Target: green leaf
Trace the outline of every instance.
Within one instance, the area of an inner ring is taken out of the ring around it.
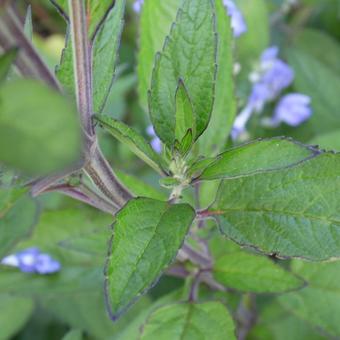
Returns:
[[[38,214],[38,208],[36,202],[26,194],[26,189],[6,189],[0,188],[0,259],[7,255],[22,238],[27,237],[35,223],[37,222]]]
[[[183,5],[179,11],[176,22],[171,29],[170,35],[166,40],[162,52],[157,55],[152,77],[151,88],[149,98],[150,115],[157,134],[166,145],[172,146],[175,140],[176,131],[176,104],[175,97],[179,80],[182,79],[190,96],[194,112],[196,116],[196,139],[201,135],[208,125],[213,105],[215,76],[216,70],[216,58],[217,40],[215,30],[215,19],[213,2],[209,0],[184,0]]]
[[[303,287],[305,283],[295,275],[285,270],[266,257],[248,253],[244,251],[237,251],[227,254],[217,259],[213,268],[213,274],[216,280],[227,287],[246,292],[265,293],[285,292],[298,289]]]
[[[116,64],[118,57],[118,52],[124,21],[125,0],[119,0],[115,2],[115,6],[110,10],[104,22],[101,26],[95,37],[92,50],[93,58],[93,98],[94,112],[99,113],[102,111],[111,88],[114,77]]]
[[[69,265],[86,265],[93,264],[102,265],[103,261],[103,257],[99,258],[98,264],[98,249],[100,251],[99,255],[105,256],[105,251],[103,252],[107,244],[107,241],[111,234],[110,226],[112,223],[112,216],[99,212],[84,205],[80,205],[75,208],[71,208],[48,211],[44,211],[41,215],[38,223],[35,228],[32,237],[19,243],[20,249],[36,246],[53,255],[63,263],[63,261]],[[88,249],[84,249],[87,244]],[[102,247],[102,250],[97,248]]]
[[[298,91],[311,97],[311,103],[313,110],[313,114],[308,123],[315,134],[330,132],[340,128],[340,118],[339,113],[340,101],[340,97],[337,90],[340,86],[340,77],[334,70],[310,55],[298,49],[289,49],[288,58],[290,65],[294,68],[295,76],[294,88]],[[314,79],[318,79],[317,83]]]
[[[140,20],[140,47],[138,57],[138,74],[139,82],[138,86],[139,98],[141,105],[147,113],[148,109],[148,99],[147,94],[150,88],[152,71],[154,64],[155,54],[161,50],[163,46],[164,40],[170,31],[171,25],[175,20],[177,11],[181,0],[164,1],[154,0],[145,0],[144,2]]]
[[[118,170],[114,170],[118,178],[131,193],[137,197],[144,197],[156,199],[162,201],[166,201],[168,197],[166,193],[153,187],[140,179],[139,178]]]
[[[69,166],[73,166],[80,158],[81,141],[80,134],[80,126],[75,106],[53,90],[33,80],[17,80],[4,84],[0,89],[0,161],[6,165],[31,174],[39,175],[61,170]]]
[[[11,66],[15,59],[17,55],[18,50],[15,48],[10,50],[0,55],[0,82],[1,82],[5,80],[10,70]]]
[[[340,326],[339,322],[340,306],[340,262],[318,263],[309,263],[295,260],[291,269],[296,273],[304,278],[308,282],[308,286],[304,289],[298,292],[293,292],[278,298],[280,303],[287,309],[300,318],[315,326],[324,330],[330,335],[334,337],[340,337]]]
[[[175,133],[175,137],[178,141],[182,141],[182,139],[186,136],[188,131],[191,130],[194,137],[196,133],[196,127],[195,116],[190,98],[184,83],[180,78],[175,98],[176,102],[176,118]]]
[[[220,226],[221,233],[240,244],[256,248],[263,252],[284,257],[301,257],[312,260],[323,260],[335,257],[340,257],[340,188],[340,154],[326,153],[305,162],[291,169],[259,174],[223,181],[220,187],[215,202],[210,208],[209,216],[215,214]]]
[[[252,175],[258,173],[271,171],[294,166],[301,162],[319,155],[321,151],[311,146],[307,146],[293,140],[284,138],[273,138],[271,139],[257,140],[228,150],[217,157],[215,161],[207,166],[207,167],[199,177],[199,180],[207,180],[223,178],[232,178]]]
[[[140,158],[147,164],[160,173],[164,173],[164,169],[166,169],[165,163],[161,156],[154,151],[151,146],[141,135],[131,128],[122,122],[105,115],[94,115],[95,119],[99,122],[102,127],[104,128],[118,140],[129,147],[131,151],[137,155]]]
[[[113,239],[110,245],[109,257],[107,261],[105,290],[112,318],[116,318],[154,283],[174,258],[182,244],[192,222],[195,216],[193,209],[187,204],[172,205],[168,203],[145,198],[137,198],[129,202],[116,216]]]
[[[230,18],[227,14],[226,9],[221,0],[215,0],[218,40],[217,62],[218,66],[215,89],[215,96],[214,105],[209,125],[199,140],[200,144],[200,154],[207,156],[215,155],[222,150],[227,141],[236,113],[237,106],[234,94],[233,57],[233,44],[232,31],[230,23]]]
[[[12,339],[28,321],[34,309],[34,305],[32,300],[27,298],[17,297],[5,294],[0,294],[0,303],[2,312],[0,314],[0,325],[1,333],[0,335],[1,339]]]
[[[187,303],[179,304],[174,304],[160,308],[151,314],[143,328],[141,340],[154,340],[158,339],[167,340],[178,340],[205,339],[213,340],[230,339],[236,339],[234,325],[232,319],[227,310],[221,302],[208,302],[200,304]]]

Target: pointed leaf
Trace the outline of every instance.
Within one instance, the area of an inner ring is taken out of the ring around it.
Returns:
[[[175,138],[180,142],[184,137],[190,129],[194,138],[195,138],[196,124],[195,119],[196,119],[195,115],[189,95],[183,81],[180,79],[176,93],[176,119]]]
[[[123,21],[125,5],[125,0],[119,0],[115,2],[115,6],[110,10],[105,20],[98,31],[94,40],[92,52],[93,56],[93,98],[94,112],[99,113],[102,111],[111,88],[114,77],[118,56],[118,52],[124,21]]]
[[[139,157],[146,163],[157,171],[162,173],[166,167],[163,160],[160,155],[155,152],[152,148],[150,144],[141,135],[131,128],[123,123],[108,116],[104,115],[95,115],[95,118],[100,124],[104,128],[118,140],[123,143],[127,145],[133,153],[134,153]]]
[[[301,257],[312,260],[324,260],[340,256],[340,154],[325,153],[290,169],[260,174],[223,181],[220,187],[215,202],[210,208],[211,214],[215,214],[220,226],[220,232],[240,244],[257,248],[263,252],[285,257]]]
[[[223,178],[232,178],[251,175],[258,173],[271,171],[294,166],[301,162],[319,155],[321,151],[314,147],[304,145],[300,143],[289,139],[281,138],[271,138],[273,139],[259,140],[255,141],[230,149],[218,156],[216,160],[207,167],[199,177],[200,180],[207,180]]]
[[[198,339],[221,340],[221,339],[236,340],[235,333],[235,329],[233,321],[226,308],[219,302],[208,302],[200,304],[188,303],[179,304],[175,304],[159,308],[151,314],[143,328],[142,333],[141,340],[155,340],[159,339],[166,340],[185,340]]]
[[[240,250],[223,256],[217,259],[213,268],[213,274],[216,280],[227,287],[246,292],[267,293],[283,292],[300,289],[305,285],[304,281],[293,274],[285,270],[266,257],[248,253]]]
[[[208,124],[213,105],[217,40],[215,32],[215,19],[213,2],[209,0],[185,0],[178,13],[176,22],[171,29],[170,36],[166,39],[163,50],[157,57],[153,71],[151,87],[149,98],[150,115],[157,134],[166,145],[172,146],[175,140],[176,131],[176,104],[175,97],[179,79],[183,80],[189,94],[196,117],[196,138],[202,134]]]
[[[112,318],[116,318],[154,283],[174,258],[182,244],[195,215],[193,209],[187,204],[172,205],[168,203],[145,198],[137,198],[129,202],[116,216],[113,239],[109,248],[109,257],[107,261],[105,287],[109,307]]]
[[[148,109],[148,99],[147,94],[151,85],[152,70],[154,65],[155,54],[162,50],[165,38],[168,34],[171,28],[171,24],[175,21],[180,2],[181,0],[164,1],[154,0],[145,0],[144,2],[140,20],[140,38],[138,60],[138,76],[139,82],[138,86],[139,98],[141,105],[147,113]]]

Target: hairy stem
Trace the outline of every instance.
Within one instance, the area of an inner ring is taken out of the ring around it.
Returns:
[[[74,187],[67,184],[61,184],[59,185],[55,185],[48,188],[45,192],[58,192],[70,197],[87,204],[100,210],[107,213],[114,215],[118,209],[114,206],[109,202],[108,202],[100,196],[95,192],[84,185],[81,185]]]
[[[94,183],[102,193],[114,203],[117,207],[121,207],[129,200],[133,197],[126,188],[122,186],[114,173],[111,168],[109,164],[102,154],[99,148],[96,148],[90,158],[89,162],[85,165],[84,169]]]
[[[92,90],[91,59],[90,46],[87,31],[86,10],[84,1],[76,0],[70,0],[68,1],[70,16],[70,27],[73,50],[74,69],[75,73],[76,92],[77,104],[81,117],[82,125],[87,136],[90,137],[94,136],[94,128],[92,122],[93,103],[92,102]]]

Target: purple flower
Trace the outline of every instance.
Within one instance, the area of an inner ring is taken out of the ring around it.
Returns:
[[[310,97],[302,94],[296,93],[292,93],[284,96],[279,102],[276,107],[274,115],[272,119],[273,123],[275,126],[283,122],[291,126],[297,126],[304,122],[310,118],[312,114],[312,110],[310,106],[311,101]]]
[[[141,10],[144,2],[144,0],[135,0],[134,4],[133,5],[133,9],[136,13],[140,13]]]
[[[238,37],[247,31],[247,26],[243,16],[241,12],[232,0],[223,0],[223,3],[227,10],[228,14],[231,18],[231,25],[235,37]]]
[[[147,134],[152,138],[150,143],[152,147],[157,153],[161,153],[162,151],[162,145],[161,141],[157,136],[152,125],[149,125],[147,129]]]
[[[237,117],[235,121],[236,125],[233,130],[232,137],[235,140],[242,131],[245,131],[245,127],[253,112],[261,113],[266,103],[273,100],[279,96],[282,90],[288,87],[294,81],[294,73],[291,67],[282,60],[278,58],[278,47],[273,46],[268,48],[262,53],[258,69],[250,75],[250,79],[254,84],[245,109],[241,113],[241,118]],[[248,113],[245,116],[244,112]]]
[[[280,94],[282,90],[288,87],[294,81],[294,73],[291,67],[282,60],[278,58],[278,49],[275,45],[266,49],[262,54],[259,69],[251,75],[251,79],[254,83],[253,89],[248,101],[248,104],[252,106],[256,112],[262,111],[265,104],[274,99]]]
[[[59,262],[55,260],[47,254],[41,253],[39,249],[35,247],[26,249],[15,254],[10,255],[4,258],[0,262],[0,264],[11,266],[19,268],[22,272],[29,273],[48,274],[57,272],[60,270],[61,266]]]

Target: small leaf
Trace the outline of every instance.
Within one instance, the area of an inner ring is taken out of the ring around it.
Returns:
[[[109,257],[107,261],[105,287],[108,302],[112,318],[116,318],[154,283],[174,258],[182,244],[192,222],[195,216],[193,209],[187,204],[172,205],[168,203],[145,198],[138,198],[128,202],[126,206],[116,215],[113,240],[110,245]]]
[[[293,140],[282,138],[271,138],[273,139],[259,140],[255,141],[230,149],[218,156],[216,160],[207,167],[199,177],[200,180],[207,180],[223,178],[232,178],[251,175],[258,173],[271,171],[294,166],[301,162],[319,155],[321,151],[311,146],[307,146]]]
[[[191,130],[194,138],[195,138],[196,122],[195,123],[196,118],[195,115],[189,95],[183,81],[180,78],[175,98],[176,102],[176,120],[175,135],[176,139],[180,141],[186,136],[188,131]]]
[[[164,43],[165,38],[168,34],[171,28],[171,24],[175,21],[180,2],[180,0],[165,1],[153,0],[145,0],[143,6],[141,13],[140,24],[140,38],[138,60],[138,76],[139,82],[138,86],[139,98],[141,105],[146,112],[148,111],[148,99],[147,94],[151,85],[152,70],[154,65],[155,54],[161,50]]]
[[[340,257],[340,154],[324,153],[293,168],[222,181],[215,202],[209,209],[211,214],[215,214],[220,226],[221,233],[240,244],[256,248],[265,253],[286,257],[301,257],[312,260],[323,260]]]
[[[125,4],[125,0],[118,0],[108,14],[95,37],[92,50],[93,58],[93,98],[94,112],[99,113],[101,112],[105,104],[108,95],[110,91],[113,80],[118,57],[118,52],[124,20],[123,22]]]
[[[304,278],[308,283],[307,287],[300,291],[290,293],[278,298],[283,307],[291,312],[298,317],[306,321],[310,324],[324,331],[331,336],[326,338],[336,338],[340,337],[340,326],[339,322],[340,306],[340,262],[318,263],[310,263],[294,260],[292,267],[293,271]]]
[[[151,146],[141,135],[131,128],[123,123],[108,116],[104,115],[95,115],[94,118],[111,134],[118,140],[129,147],[132,152],[134,153],[146,163],[154,169],[160,173],[164,173],[164,169],[166,169],[165,163],[161,156],[154,151]]]
[[[10,68],[15,59],[17,55],[17,52],[18,50],[14,48],[14,49],[9,50],[1,55],[0,58],[0,82],[4,81],[6,78],[10,70]]]
[[[176,22],[171,29],[170,36],[166,39],[162,53],[157,55],[153,72],[149,100],[150,115],[157,134],[166,145],[170,146],[174,145],[176,134],[176,102],[175,98],[179,80],[182,79],[190,96],[191,101],[196,117],[196,129],[195,140],[202,134],[208,125],[213,105],[215,76],[216,70],[216,57],[217,41],[215,29],[215,19],[213,2],[209,0],[185,0],[178,13]]]
[[[142,330],[141,340],[182,340],[201,339],[218,340],[225,339],[236,340],[235,333],[235,328],[233,321],[226,308],[219,302],[207,302],[202,304],[186,303],[169,305],[158,309],[151,314]]]
[[[9,166],[30,174],[41,175],[60,170],[72,165],[80,159],[81,143],[79,118],[75,106],[59,94],[50,88],[32,80],[17,80],[4,84],[0,89],[0,161]],[[17,99],[20,94],[20,100]]]
[[[36,203],[32,198],[28,196],[25,189],[16,189],[18,188],[6,189],[0,188],[0,259],[9,254],[16,244],[23,238],[28,236],[32,228],[37,221],[38,217],[38,208]]]
[[[285,292],[302,288],[305,284],[304,281],[293,274],[285,270],[266,257],[248,253],[240,250],[225,255],[217,259],[213,268],[213,274],[216,280],[227,287],[246,292],[265,293]]]
[[[25,34],[30,41],[32,41],[33,37],[33,31],[32,18],[32,14],[31,5],[28,5],[26,12],[25,20],[24,25],[24,30]]]

